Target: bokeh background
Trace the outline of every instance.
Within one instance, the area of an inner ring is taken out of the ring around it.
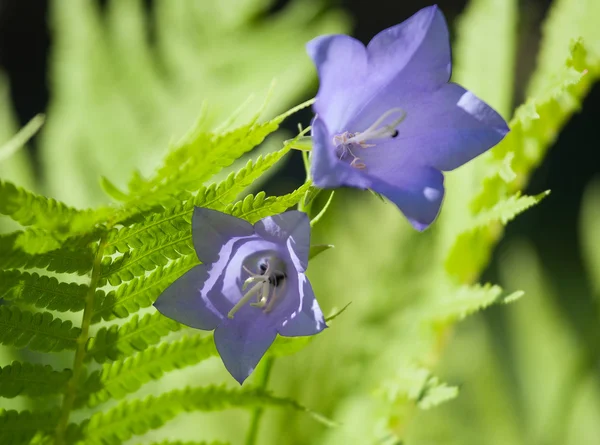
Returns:
[[[191,1],[122,1],[0,0],[0,65],[4,78],[0,84],[0,139],[5,140],[38,113],[48,113],[45,128],[13,159],[0,165],[0,176],[82,207],[107,202],[97,180],[102,174],[118,185],[124,185],[133,169],[151,172],[171,141],[183,135],[197,118],[204,103],[215,125],[226,117],[254,92],[259,105],[273,78],[278,80],[265,114],[272,115],[316,94],[316,74],[304,52],[304,43],[320,33],[349,32],[365,43],[380,30],[406,19],[429,2],[376,0],[332,1]],[[597,136],[600,108],[600,85],[593,87],[579,112],[573,116],[529,181],[528,195],[551,189],[551,196],[510,223],[480,281],[499,283],[508,290],[524,289],[526,296],[512,305],[494,307],[465,320],[453,331],[435,363],[436,375],[461,389],[458,398],[434,409],[410,415],[405,443],[510,444],[600,444],[600,262],[600,183],[600,153]],[[342,432],[330,433],[303,416],[270,411],[263,422],[261,443],[307,444],[316,443],[362,443],[359,424],[368,406],[352,396],[355,387],[372,377],[371,359],[394,332],[382,314],[410,307],[414,283],[396,282],[419,273],[419,265],[427,260],[428,233],[418,242],[392,207],[350,192],[341,195],[316,237],[337,245],[335,255],[314,260],[321,271],[313,279],[327,309],[353,302],[344,316],[317,342],[295,356],[281,359],[274,367],[273,388],[331,416],[356,423]],[[527,81],[535,67],[541,24],[551,4],[549,0],[521,0],[518,5],[519,13],[513,106],[523,102]],[[227,437],[238,444],[248,416],[238,413],[213,416],[203,424],[202,437]],[[303,181],[304,173],[298,152],[260,187],[273,194],[288,192]],[[260,150],[268,150],[296,131],[296,123],[310,124],[309,109],[286,121],[285,131],[270,139]],[[439,0],[454,37],[455,23],[467,1]],[[189,414],[176,423],[195,437]],[[390,360],[403,354],[403,347],[385,346]],[[203,375],[212,380],[220,365],[216,364]],[[231,421],[238,427],[224,428]]]

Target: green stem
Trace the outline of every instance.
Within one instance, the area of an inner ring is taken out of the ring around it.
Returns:
[[[258,407],[253,411],[249,429],[246,438],[246,445],[255,445],[257,440],[261,419],[264,411],[263,407]],[[263,390],[266,389],[274,362],[274,356],[268,356],[264,358],[264,363],[261,369],[261,374],[257,377],[259,378],[258,387]]]
[[[89,288],[85,298],[85,305],[82,318],[81,332],[77,339],[77,344],[74,361],[72,369],[72,375],[65,390],[58,423],[55,431],[56,445],[61,445],[66,444],[65,437],[66,432],[70,415],[84,368],[85,348],[88,338],[90,325],[94,307],[94,302],[96,290],[100,278],[101,262],[106,244],[105,234],[100,240],[93,264],[91,278]]]

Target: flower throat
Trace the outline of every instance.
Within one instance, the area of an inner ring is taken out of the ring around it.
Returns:
[[[253,272],[245,266],[241,266],[251,276],[243,283],[242,290],[245,291],[251,284],[252,286],[234,306],[228,313],[228,318],[232,319],[235,313],[256,296],[256,301],[250,304],[250,306],[262,308],[265,313],[269,313],[283,292],[285,285],[286,272],[285,263],[275,256],[269,256],[258,261],[258,273]]]
[[[368,142],[383,139],[398,137],[399,131],[395,128],[405,119],[406,113],[402,108],[392,108],[383,114],[368,128],[362,132],[350,132],[346,131],[333,137],[333,142],[336,148],[336,153],[341,161],[348,156],[352,158],[350,166],[359,169],[366,169],[366,164],[352,151],[355,146],[364,149],[375,146],[376,144]],[[389,117],[395,115],[400,116],[389,124],[383,124]]]

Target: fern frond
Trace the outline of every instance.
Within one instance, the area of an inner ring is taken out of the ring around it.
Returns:
[[[40,308],[44,308],[63,312],[67,311],[71,311],[75,312],[83,310],[85,302],[85,296],[89,286],[81,284],[60,282],[55,278],[35,273],[31,274],[14,270],[9,271],[0,271],[0,297],[8,301],[13,301],[20,302]]]
[[[84,428],[85,444],[117,445],[130,438],[134,435],[141,435],[152,429],[159,428],[182,412],[203,411],[217,411],[235,407],[242,408],[251,408],[259,406],[276,406],[290,408],[308,413],[320,421],[325,421],[325,419],[292,400],[274,396],[263,390],[250,388],[228,389],[222,386],[205,387],[174,390],[156,397],[151,396],[142,400],[124,401],[112,409],[94,414]]]
[[[100,279],[100,284],[103,285],[108,281],[111,285],[116,286],[120,284],[124,281],[130,281],[137,276],[142,276],[158,267],[163,267],[167,265],[170,260],[175,260],[185,255],[196,255],[191,244],[191,231],[188,226],[188,229],[153,241],[114,259],[106,257],[102,263]]]
[[[39,254],[29,254],[18,248],[15,244],[21,231],[6,235],[0,235],[0,269],[24,268],[29,269],[33,268],[40,269],[45,269],[49,271],[61,273],[76,273],[82,276],[92,270],[94,256],[92,250],[87,246],[65,246],[52,251]]]
[[[491,150],[490,165],[491,174],[483,183],[483,187],[471,205],[473,212],[477,213],[496,204],[498,200],[523,188],[532,169],[540,163],[549,147],[553,142],[568,118],[580,108],[582,100],[591,86],[600,76],[600,59],[590,59],[586,56],[587,52],[583,41],[577,40],[571,46],[569,58],[563,62],[562,70],[553,79],[553,83],[545,85],[543,91],[539,91],[536,96],[531,98],[517,109],[510,123],[511,130],[503,140]],[[512,156],[511,167],[515,174],[514,179],[508,183],[497,175],[503,169],[503,165],[508,155]]]
[[[96,295],[97,304],[92,320],[94,324],[102,319],[108,321],[116,318],[126,318],[141,309],[151,306],[163,290],[192,267],[199,263],[195,255],[189,255],[185,257],[175,261],[165,267],[157,269],[145,277],[137,277],[128,283],[124,283],[116,289],[106,294],[102,291],[98,291]]]
[[[11,398],[21,395],[25,395],[31,397],[38,397],[61,393],[66,385],[72,374],[71,370],[56,371],[51,366],[38,364],[24,363],[15,361],[11,364],[0,368],[0,397]]]
[[[53,431],[58,421],[59,414],[57,411],[37,412],[8,410],[0,409],[0,444],[15,445],[28,444],[33,437],[40,434],[49,433]]]
[[[509,303],[514,301],[522,296],[523,292],[519,291],[510,293],[505,292],[500,286],[488,284],[482,285],[477,283],[476,285],[462,286],[449,296],[443,298],[437,305],[433,313],[432,319],[437,322],[441,321],[443,322],[450,321],[455,322],[464,318],[469,315],[495,304]]]
[[[236,173],[232,173],[220,183],[201,188],[196,195],[181,204],[168,208],[161,212],[151,214],[139,223],[112,232],[107,243],[107,248],[109,253],[119,252],[124,253],[133,248],[139,248],[148,242],[183,231],[190,231],[190,224],[194,206],[206,207],[216,210],[222,210],[259,177],[283,157],[290,150],[287,146],[278,151],[259,158],[255,161],[249,161],[246,166]]]
[[[136,315],[129,321],[121,326],[113,325],[108,328],[104,327],[99,330],[95,337],[91,338],[86,346],[86,359],[88,360],[92,358],[99,363],[103,363],[108,360],[116,360],[124,356],[130,355],[137,351],[142,351],[152,345],[158,343],[163,336],[180,329],[182,325],[175,321],[164,316],[157,311],[152,314],[147,314],[141,319]]]
[[[492,253],[491,247],[501,235],[503,226],[519,214],[538,203],[550,193],[544,192],[534,196],[521,196],[517,194],[499,202],[492,208],[481,212],[475,217],[472,225],[458,235],[448,254],[445,263],[446,270],[451,275],[459,278],[462,283],[469,283],[473,281],[488,262]]]
[[[74,215],[78,214],[80,211],[54,199],[32,193],[7,181],[0,180],[0,214],[8,216],[23,226],[27,226],[35,224],[40,221],[60,219],[67,222],[73,219]]]
[[[190,337],[184,337],[174,343],[165,343],[147,349],[137,354],[109,364],[104,364],[101,371],[97,371],[89,377],[79,398],[76,402],[77,407],[87,403],[90,408],[96,406],[112,398],[121,399],[128,394],[136,391],[144,384],[152,380],[157,380],[166,372],[197,364],[217,354],[212,335],[206,336],[197,335]],[[100,388],[94,392],[89,392],[86,388]]]
[[[270,134],[277,130],[280,124],[285,118],[299,110],[310,105],[313,101],[308,101],[265,123],[257,123],[258,115],[247,124],[226,133],[217,134],[200,131],[201,125],[191,131],[171,152],[166,158],[164,164],[151,180],[144,180],[137,176],[129,184],[130,199],[123,208],[123,215],[131,216],[131,208],[136,212],[147,210],[149,206],[164,205],[169,206],[173,205],[173,197],[178,197],[179,201],[183,200],[182,193],[188,195],[200,189],[206,181],[224,168],[230,165],[241,156],[260,144]]]
[[[71,321],[64,321],[53,317],[50,312],[38,313],[22,310],[14,306],[0,306],[0,344],[22,348],[27,347],[32,350],[44,352],[57,352],[66,349],[75,349],[77,338],[82,330],[73,326]]]
[[[265,217],[280,213],[299,203],[310,186],[310,182],[307,182],[291,193],[282,196],[274,197],[265,197],[264,192],[259,192],[256,196],[248,195],[242,200],[232,205],[228,206],[225,212],[253,223]]]

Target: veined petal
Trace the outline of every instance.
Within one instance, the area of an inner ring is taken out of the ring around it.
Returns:
[[[256,366],[276,337],[277,331],[272,328],[267,328],[261,323],[260,318],[244,317],[243,318],[228,320],[222,324],[215,330],[214,337],[216,347],[227,369],[234,378],[241,384],[252,373]]]
[[[298,282],[299,287],[298,289],[300,297],[298,307],[287,319],[283,321],[278,329],[280,335],[289,337],[298,336],[305,336],[317,334],[327,327],[323,314],[316,300],[312,287],[310,283],[304,274],[300,274]]]
[[[389,94],[395,91],[412,90],[431,91],[445,83],[450,79],[451,69],[451,52],[447,24],[441,11],[435,5],[422,9],[400,24],[389,28],[376,35],[367,46],[369,70],[371,79],[375,83],[381,83],[380,88],[385,88],[384,94]]]
[[[256,233],[265,239],[280,243],[286,243],[293,262],[299,272],[303,272],[308,266],[308,258],[310,247],[310,221],[305,213],[297,211],[288,211],[284,213],[264,218],[256,223],[254,227]]]
[[[357,91],[367,73],[367,58],[365,46],[359,41],[349,36],[343,35],[328,35],[315,38],[307,44],[307,52],[317,67],[320,83],[320,87],[317,96],[317,101],[314,106],[316,113],[327,122],[331,130],[337,131],[356,113],[361,101],[353,101],[352,97],[357,94],[360,98],[360,91]]]
[[[233,238],[248,236],[252,235],[254,232],[252,225],[246,221],[221,212],[205,208],[195,207],[192,220],[192,230],[194,247],[199,259],[204,263],[210,263],[216,261],[219,257],[219,252],[224,245]]]
[[[187,272],[168,287],[159,297],[153,305],[164,315],[188,326],[199,329],[208,330],[215,329],[223,318],[221,314],[208,297],[208,293],[215,289],[208,288],[208,290],[206,285],[210,278],[210,274],[206,265],[198,265]]]
[[[458,85],[450,83],[443,86],[435,92],[424,96],[421,100],[406,105],[406,118],[399,127],[398,137],[380,142],[372,149],[361,150],[360,155],[369,168],[369,172],[380,172],[402,165],[428,165],[444,171],[452,170],[469,161],[500,142],[509,130],[505,121],[498,113],[470,92]]]
[[[435,219],[440,209],[444,194],[444,178],[441,172],[431,167],[416,166],[409,169],[404,169],[394,174],[390,174],[374,179],[372,189],[386,197],[398,207],[416,229],[421,231],[427,228]],[[390,169],[387,173],[393,173]]]

